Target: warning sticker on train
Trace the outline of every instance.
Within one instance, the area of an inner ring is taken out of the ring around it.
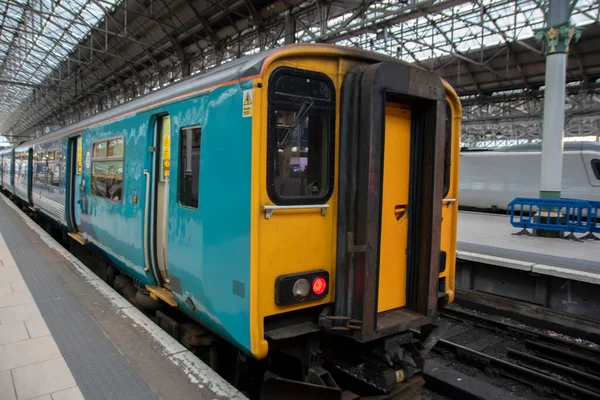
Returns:
[[[243,114],[242,112],[243,117],[251,117],[252,115],[253,92],[253,90],[252,89],[248,89],[243,91]]]

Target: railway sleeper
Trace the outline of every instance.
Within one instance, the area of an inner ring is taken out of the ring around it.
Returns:
[[[565,378],[564,380],[571,383],[585,388],[594,392],[600,392],[600,378],[596,376],[563,365],[549,360],[519,351],[512,349],[508,349],[507,355],[512,359],[516,360],[520,365],[530,369],[534,369],[543,373],[547,371]]]
[[[488,369],[496,373],[543,391],[551,390],[562,398],[571,399],[587,399],[600,400],[600,393],[588,389],[559,379],[520,365],[515,364],[505,360],[499,359],[461,345],[441,339],[438,343],[440,348],[450,351],[457,357],[469,362],[473,362],[483,368]]]
[[[535,341],[527,340],[525,343],[526,347],[545,359],[550,359],[561,364],[567,364],[578,368],[582,368],[589,373],[600,377],[600,360],[594,359],[582,354],[578,354],[570,350],[566,350]]]
[[[505,322],[498,321],[492,318],[478,314],[473,314],[466,311],[454,308],[446,308],[441,313],[443,317],[447,317],[456,320],[479,327],[493,331],[505,336],[511,336],[521,338],[521,339],[534,341],[567,349],[571,352],[593,359],[600,359],[600,350],[578,343],[555,336],[551,336],[530,330],[514,326]]]

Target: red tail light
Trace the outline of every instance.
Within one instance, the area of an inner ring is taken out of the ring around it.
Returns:
[[[290,305],[322,299],[328,296],[329,289],[328,285],[329,277],[329,273],[322,269],[297,273],[278,276],[275,282],[275,303],[280,306]]]
[[[327,282],[325,278],[321,277],[317,277],[313,280],[312,285],[312,290],[315,295],[319,296],[323,294],[327,288]]]

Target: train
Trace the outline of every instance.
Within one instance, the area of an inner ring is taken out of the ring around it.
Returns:
[[[323,44],[298,44],[245,56],[51,133],[0,151],[2,171],[0,184],[4,192],[75,249],[85,249],[101,260],[97,273],[149,315],[180,314],[195,324],[179,324],[180,341],[200,354],[210,345],[208,360],[216,370],[251,396],[261,398],[402,398],[412,396],[422,386],[425,357],[442,332],[435,319],[438,311],[454,300],[461,105],[452,87],[435,74],[378,53]],[[208,332],[215,340],[201,340]]]
[[[505,147],[487,151],[462,151],[460,155],[460,196],[459,207],[467,209],[476,209],[494,211],[506,210],[509,203],[516,197],[539,197],[541,174],[541,145],[532,143]],[[564,144],[563,155],[562,197],[587,200],[600,201],[600,142],[568,142]]]

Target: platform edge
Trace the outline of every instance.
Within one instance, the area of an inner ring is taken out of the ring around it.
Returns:
[[[200,388],[208,388],[217,395],[233,399],[246,399],[246,397],[233,386],[227,382],[197,357],[159,327],[141,312],[135,312],[136,308],[118,294],[108,284],[98,277],[74,256],[65,249],[53,238],[32,220],[9,199],[1,193],[0,196],[3,201],[23,219],[27,226],[40,236],[41,240],[49,247],[57,252],[74,267],[77,272],[103,296],[107,299],[113,307],[120,311],[148,333],[153,340],[164,349],[163,354],[178,368],[187,376],[189,380]],[[196,361],[194,362],[181,363],[183,359]],[[182,351],[173,353],[174,348]],[[213,373],[207,375],[208,369]],[[173,355],[179,355],[175,359]]]

